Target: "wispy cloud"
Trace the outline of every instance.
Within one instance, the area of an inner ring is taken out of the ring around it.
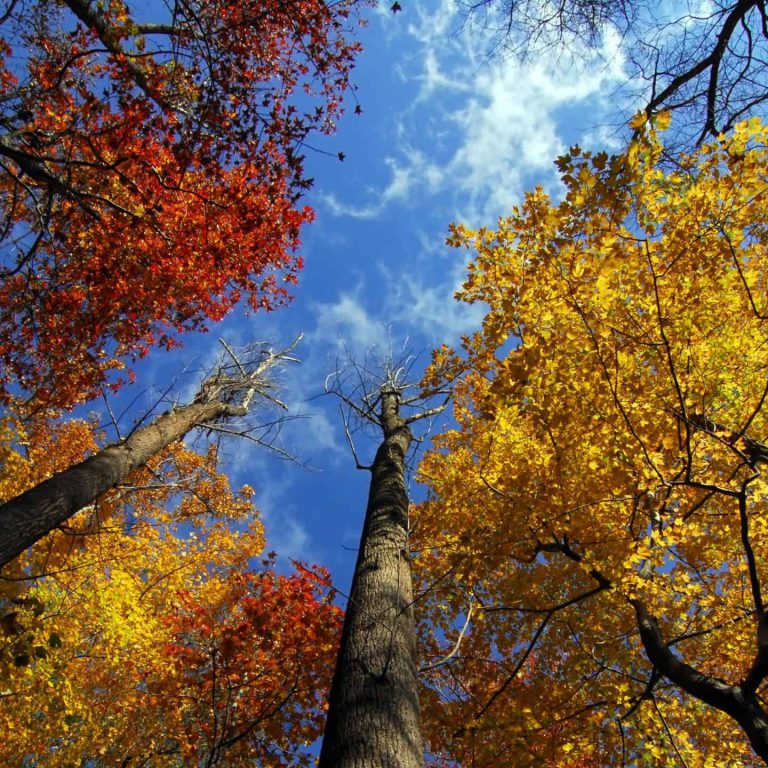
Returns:
[[[583,139],[580,122],[593,126],[615,110],[614,93],[626,77],[617,35],[607,30],[598,51],[533,58],[523,63],[513,58],[487,59],[487,40],[462,28],[453,0],[444,0],[431,12],[415,8],[416,18],[407,27],[407,46],[401,38],[392,42],[404,51],[397,64],[403,88],[412,92],[409,107],[397,117],[396,150],[383,160],[389,171],[389,181],[381,188],[370,188],[352,204],[329,194],[320,199],[333,215],[367,219],[379,218],[392,205],[408,206],[416,198],[439,198],[445,207],[445,200],[470,223],[480,225],[506,212],[533,183],[554,184],[557,180],[552,161],[571,143]],[[574,113],[589,108],[589,118],[578,120]],[[604,138],[591,129],[590,138]]]
[[[388,337],[388,325],[376,318],[355,293],[344,293],[334,302],[314,304],[314,309],[317,320],[315,328],[307,334],[309,343],[316,341],[324,345],[326,349],[337,347],[341,344],[349,349],[353,354],[377,346],[385,345]]]
[[[396,327],[408,328],[412,333],[419,332],[431,348],[445,343],[456,344],[461,336],[480,326],[485,310],[481,305],[469,305],[456,301],[452,296],[465,280],[466,268],[462,260],[456,259],[454,264],[445,269],[439,278],[432,276],[410,275],[393,285],[389,300],[389,313]]]
[[[569,141],[580,140],[580,136],[567,135],[568,121],[565,112],[583,108],[588,102],[594,116],[608,108],[607,94],[615,87],[620,70],[605,67],[601,59],[580,66],[572,57],[564,56],[553,61],[538,61],[522,64],[510,60],[499,62],[479,72],[474,81],[474,96],[450,115],[460,137],[459,146],[449,163],[450,174],[468,198],[468,214],[477,226],[506,212],[534,182],[548,186],[558,181],[552,160],[564,151]]]
[[[405,165],[398,162],[395,158],[385,157],[383,161],[390,171],[390,181],[384,189],[379,191],[372,188],[367,189],[367,195],[372,202],[360,205],[344,203],[333,193],[319,194],[319,200],[333,216],[348,216],[352,218],[363,220],[373,219],[379,216],[391,202],[406,201],[414,185],[414,178],[417,165],[413,158]]]

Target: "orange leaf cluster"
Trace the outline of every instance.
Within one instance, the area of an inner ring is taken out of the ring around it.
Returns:
[[[113,372],[154,345],[173,346],[179,333],[220,319],[242,296],[252,309],[269,309],[283,302],[302,262],[296,254],[300,228],[313,214],[297,201],[310,182],[303,174],[301,146],[311,131],[332,131],[359,45],[349,39],[354,0],[328,5],[318,0],[181,3],[168,21],[137,19],[122,0],[99,3],[70,0],[64,3],[37,2],[9,10],[1,27],[0,91],[3,99],[0,145],[0,393],[20,387],[44,403],[66,406],[89,398]]]

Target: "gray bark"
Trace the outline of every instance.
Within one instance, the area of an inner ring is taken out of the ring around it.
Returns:
[[[245,409],[214,400],[187,405],[162,415],[151,424],[138,430],[124,441],[110,446],[70,468],[57,474],[17,497],[0,506],[0,566],[5,565],[80,510],[96,501],[99,496],[118,485],[133,470],[144,465],[152,456],[184,436],[195,427],[225,415],[239,415]]]
[[[380,423],[385,434],[374,460],[366,515],[346,614],[338,660],[330,694],[328,717],[318,768],[420,768],[423,764],[423,748],[420,728],[416,658],[416,638],[413,614],[411,572],[408,551],[408,500],[405,478],[405,460],[412,438],[408,425],[399,412],[399,397],[396,391],[382,391]]]

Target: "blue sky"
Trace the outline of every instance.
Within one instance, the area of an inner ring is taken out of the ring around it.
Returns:
[[[595,149],[615,149],[623,121],[631,114],[631,102],[618,93],[626,77],[615,37],[607,35],[600,55],[585,61],[550,54],[524,63],[488,57],[489,39],[463,23],[456,0],[401,0],[404,11],[395,15],[385,6],[367,11],[369,24],[361,33],[364,49],[354,76],[362,115],[353,115],[354,101],[334,137],[316,137],[307,155],[307,169],[316,182],[306,201],[316,210],[316,221],[303,232],[305,265],[291,307],[269,314],[233,315],[205,336],[187,337],[184,348],[173,353],[154,352],[138,369],[136,390],[151,398],[185,367],[174,388],[183,399],[196,391],[197,374],[219,351],[218,336],[237,346],[260,338],[280,347],[305,334],[297,353],[303,362],[284,371],[282,397],[301,418],[286,425],[282,435],[283,446],[307,466],[283,461],[247,441],[228,442],[222,451],[223,467],[237,484],[251,484],[267,527],[268,545],[282,556],[327,565],[342,592],[349,585],[367,497],[368,473],[357,471],[344,437],[337,401],[318,396],[344,348],[361,357],[373,346],[404,345],[428,359],[430,349],[444,342],[454,344],[481,322],[482,308],[460,305],[451,298],[463,279],[465,255],[444,246],[449,222],[460,221],[471,226],[491,226],[537,184],[556,193],[557,177],[552,160],[574,142]],[[364,441],[357,446],[361,461],[372,457],[376,444]],[[413,496],[420,497],[412,478]]]

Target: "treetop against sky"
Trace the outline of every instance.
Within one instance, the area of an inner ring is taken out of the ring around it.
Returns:
[[[477,606],[470,639],[454,656],[450,674],[437,672],[436,693],[468,722],[461,738],[434,737],[454,759],[514,765],[521,750],[557,759],[571,751],[597,765],[622,765],[637,754],[647,760],[703,766],[713,754],[723,764],[749,764],[768,757],[768,718],[756,694],[768,668],[764,643],[765,526],[766,326],[765,164],[768,133],[756,118],[668,168],[656,130],[643,131],[625,153],[612,157],[575,148],[560,160],[564,196],[558,204],[539,188],[491,230],[455,228],[451,243],[474,254],[460,299],[488,307],[481,330],[466,339],[459,357],[446,348],[436,356],[432,373],[436,381],[457,381],[453,410],[459,426],[439,436],[420,467],[431,491],[416,528],[417,569],[425,584],[424,618],[441,626],[461,625],[470,604]]]
[[[602,49],[609,68],[596,58],[577,69],[572,58],[516,64],[512,61],[486,62],[482,39],[460,34],[462,16],[448,3],[411,6],[399,15],[377,7],[358,35],[366,51],[354,70],[355,96],[346,100],[347,113],[332,138],[307,139],[305,175],[316,180],[303,201],[315,209],[315,220],[302,230],[300,253],[304,262],[289,311],[248,315],[237,310],[213,331],[237,348],[255,339],[271,339],[277,348],[303,331],[304,338],[296,353],[303,363],[284,372],[282,398],[303,418],[282,427],[284,445],[317,472],[305,472],[234,441],[223,447],[223,456],[238,480],[259,487],[259,503],[267,518],[279,512],[280,525],[267,526],[270,545],[288,555],[351,567],[350,554],[325,535],[328,512],[316,500],[342,493],[336,514],[344,547],[356,547],[357,515],[353,500],[365,487],[365,477],[349,477],[349,497],[334,478],[349,466],[346,442],[333,404],[318,396],[342,344],[361,353],[374,344],[385,350],[392,336],[396,348],[404,343],[415,352],[426,351],[469,330],[481,317],[474,308],[465,309],[450,299],[463,277],[463,261],[442,246],[450,219],[477,223],[491,221],[540,178],[556,180],[553,158],[573,142],[610,137],[621,119],[610,96],[624,76],[610,36]],[[118,416],[139,394],[143,399],[126,411],[123,432],[127,431],[138,408],[154,404],[171,385],[170,399],[192,400],[203,372],[221,350],[213,335],[188,333],[180,350],[152,355],[138,365],[138,383],[117,398],[112,411]],[[604,129],[595,126],[600,109],[605,111]],[[391,278],[407,266],[401,280]]]

